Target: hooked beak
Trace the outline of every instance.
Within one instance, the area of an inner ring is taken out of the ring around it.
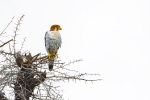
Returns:
[[[62,30],[62,28],[58,29],[61,30]]]

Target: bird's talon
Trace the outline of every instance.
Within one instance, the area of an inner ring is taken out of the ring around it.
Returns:
[[[55,54],[55,58],[58,58],[58,56],[59,55]]]
[[[50,58],[51,54],[49,52],[47,55],[48,60]]]

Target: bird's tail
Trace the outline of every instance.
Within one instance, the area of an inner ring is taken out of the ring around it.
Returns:
[[[53,69],[54,61],[55,56],[52,55],[49,59],[49,63],[48,66],[50,71],[54,70]]]

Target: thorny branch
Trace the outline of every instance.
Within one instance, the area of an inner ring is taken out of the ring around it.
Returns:
[[[14,54],[16,53],[15,47],[16,41],[17,32],[19,29],[19,27],[24,16],[23,14],[20,18],[20,20],[19,18],[14,31],[13,42],[14,40],[13,44]]]
[[[3,47],[4,51],[0,49],[0,55],[3,59],[0,62],[0,89],[1,91],[5,90],[6,86],[9,86],[12,90],[12,92],[14,95],[15,100],[29,100],[29,96],[33,99],[46,100],[62,100],[62,96],[58,87],[53,85],[54,82],[62,82],[72,80],[79,81],[83,81],[87,82],[88,81],[92,82],[102,80],[99,78],[94,77],[94,79],[89,79],[85,77],[88,76],[93,76],[93,75],[98,77],[101,75],[99,74],[95,74],[81,73],[78,71],[68,68],[69,65],[82,61],[82,59],[77,60],[66,63],[60,61],[62,60],[56,60],[54,64],[54,70],[50,72],[48,69],[48,60],[46,56],[40,53],[37,54],[33,56],[30,52],[26,52],[22,53],[21,51],[25,41],[25,38],[24,40],[21,46],[21,47],[20,51],[16,51],[16,49],[15,45],[17,41],[16,40],[17,32],[22,20],[24,16],[23,14],[18,21],[15,28],[14,33],[13,40],[10,40],[1,45],[0,47],[2,47],[7,44],[11,41],[13,41],[13,46],[9,45],[9,49],[10,51],[5,50]],[[44,94],[41,93],[46,93]]]

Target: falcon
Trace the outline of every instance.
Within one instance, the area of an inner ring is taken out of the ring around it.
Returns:
[[[50,30],[45,33],[45,46],[47,53],[47,57],[49,62],[48,66],[50,71],[54,70],[53,69],[53,66],[55,57],[58,57],[57,54],[58,49],[61,47],[62,39],[61,41],[61,36],[59,32],[59,30],[62,30],[61,26],[56,24],[54,26],[53,24],[50,28]]]

